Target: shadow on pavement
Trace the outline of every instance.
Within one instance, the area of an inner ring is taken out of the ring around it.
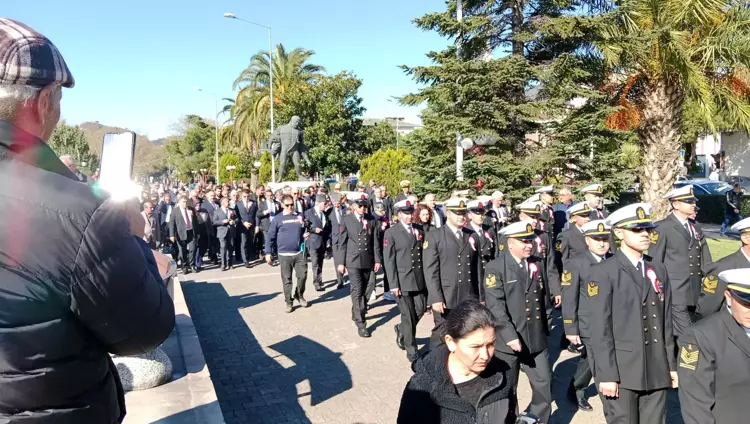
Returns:
[[[279,295],[257,295],[229,296],[221,283],[184,282],[183,289],[226,423],[271,423],[286,422],[311,423],[299,402],[296,384],[308,380],[312,404],[319,403],[352,388],[351,374],[338,353],[333,352],[324,346],[302,336],[295,336],[271,346],[278,354],[264,350],[241,315],[239,309],[257,305]]]
[[[348,286],[341,289],[330,290],[325,292],[315,299],[310,299],[309,304],[311,305],[333,301],[339,300],[350,295],[350,290]]]
[[[579,360],[581,360],[580,355],[566,360],[558,364],[554,368],[554,375],[552,387],[552,396],[557,408],[553,413],[550,422],[557,424],[568,424],[572,422],[573,418],[578,411],[577,406],[572,403],[568,398],[568,389],[571,382],[571,378],[575,373]],[[587,391],[587,396],[591,394]]]
[[[384,313],[371,316],[367,316],[368,320],[377,317],[379,318],[373,323],[368,326],[368,331],[373,332],[381,326],[387,323],[400,314],[397,304],[391,304],[393,305],[388,311]]]
[[[196,407],[177,413],[156,421],[153,421],[152,424],[167,424],[206,423],[210,422],[217,412],[218,406],[216,401],[208,404]]]

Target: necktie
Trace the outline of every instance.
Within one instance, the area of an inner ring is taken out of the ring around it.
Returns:
[[[640,276],[645,279],[644,273],[643,270],[642,262],[640,261],[639,260],[636,267]]]
[[[322,226],[325,226],[325,221],[324,216],[322,212],[319,212],[319,218],[321,222]]]
[[[243,201],[243,202],[246,212],[248,212],[248,207],[247,202]]]
[[[601,210],[597,209],[597,214],[598,218],[602,219],[603,218],[603,214]]]
[[[340,209],[336,208],[336,218],[337,222],[341,223],[340,213]]]
[[[185,217],[185,219],[187,230],[192,230],[191,220],[190,220],[187,209],[183,209]]]
[[[455,234],[458,240],[459,239],[460,241],[461,237],[461,231],[459,230],[458,229],[455,233]]]
[[[684,227],[686,230],[689,236],[692,238],[693,236],[692,232],[688,223],[686,222],[684,225]]]
[[[520,266],[522,270],[522,272],[525,278],[528,279],[528,268],[526,259],[524,259],[520,262]]]

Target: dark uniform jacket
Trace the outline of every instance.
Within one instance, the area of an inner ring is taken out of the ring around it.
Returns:
[[[568,229],[562,231],[558,236],[556,243],[556,248],[560,251],[563,268],[567,260],[573,257],[589,251],[585,241],[585,236],[576,225],[571,223]]]
[[[462,229],[462,237],[458,239],[448,225],[426,233],[423,249],[423,258],[428,294],[429,305],[444,302],[449,310],[465,299],[473,297],[483,299],[483,292],[479,286],[478,270],[481,263],[479,252],[480,243],[476,234],[466,228]]]
[[[383,242],[383,263],[390,289],[399,289],[404,292],[414,292],[423,291],[426,287],[422,262],[422,247],[425,235],[420,225],[412,225],[411,233],[401,223],[397,223],[385,231]]]
[[[495,243],[497,237],[492,226],[484,225],[484,224],[480,226],[479,231],[475,230],[474,226],[470,224],[466,228],[478,234],[480,241],[481,250],[480,248],[482,265],[485,266],[490,261],[495,258],[495,252],[497,248],[496,241]]]
[[[663,298],[657,295],[650,280],[639,273],[635,266],[622,251],[618,250],[613,257],[591,267],[591,281],[586,285],[591,309],[591,341],[596,358],[594,374],[600,382],[619,382],[621,387],[630,390],[653,390],[671,387],[670,371],[675,371],[674,338],[672,325],[671,294],[666,270],[662,264],[645,255],[643,259],[646,275],[656,275]]]
[[[703,274],[702,269],[706,268],[711,262],[711,256],[701,229],[699,225],[693,221],[689,221],[695,232],[695,237],[690,235],[674,214],[670,214],[663,220],[656,222],[656,227],[651,237],[652,245],[649,249],[649,255],[655,260],[663,263],[667,270],[673,293],[673,304],[692,306],[697,305],[700,292],[700,285]]]
[[[678,360],[679,394],[683,419],[686,424],[728,424],[747,423],[750,419],[747,412],[748,396],[750,392],[750,340],[744,330],[734,319],[728,311],[724,310],[711,316],[688,328],[680,338],[680,347]]]
[[[539,229],[547,233],[553,238],[555,222],[554,212],[550,206],[546,204],[542,206],[542,211],[541,215],[539,219],[540,223],[540,227]]]
[[[587,291],[588,284],[591,280],[591,267],[599,262],[590,251],[574,256],[567,261],[561,277],[562,301],[562,312],[565,335],[577,335],[588,338],[591,336],[590,327],[590,311],[588,289]]]
[[[540,259],[544,267],[544,274],[546,278],[547,286],[547,294],[553,296],[561,294],[559,274],[555,264],[555,257],[549,234],[536,228],[535,232],[537,236],[533,246],[532,255]],[[503,251],[507,249],[507,237],[503,235],[499,238],[498,247],[498,255]]]
[[[726,289],[727,283],[718,279],[718,276],[721,272],[732,269],[739,269],[750,268],[750,262],[740,248],[740,250],[708,265],[705,271],[705,276],[702,281],[701,287],[701,291],[696,312],[696,319],[704,318],[717,312],[725,305],[724,292]]]
[[[543,273],[542,259],[532,256],[527,259],[527,269],[523,268],[506,249],[494,260],[487,265],[484,278],[487,306],[493,313],[498,321],[499,336],[496,349],[506,353],[514,354],[507,343],[519,338],[525,350],[531,353],[538,353],[547,348],[548,327],[547,322],[547,312],[545,307],[546,285]]]
[[[366,214],[361,217],[361,219],[357,219],[357,215],[353,213],[343,216],[339,227],[338,249],[334,253],[337,257],[337,263],[341,264],[348,268],[371,270],[375,263],[382,263],[382,246],[378,243],[375,231],[375,226],[379,224],[372,215]]]

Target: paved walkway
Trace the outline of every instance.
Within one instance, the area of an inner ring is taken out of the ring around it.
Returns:
[[[296,308],[292,314],[285,314],[278,268],[264,264],[251,269],[239,268],[226,272],[213,269],[187,276],[197,281],[183,281],[183,287],[226,423],[395,423],[402,392],[412,373],[404,352],[396,347],[393,327],[399,320],[396,304],[378,300],[368,313],[368,326],[373,336],[368,339],[359,338],[350,316],[349,289],[335,290],[333,263],[329,259],[324,266],[325,293],[316,293],[309,282],[305,296],[312,306],[306,309]],[[553,423],[604,423],[599,400],[594,396],[590,400],[596,409],[591,413],[578,412],[565,399],[565,391],[578,359],[567,352],[551,352],[555,362]],[[427,315],[418,326],[418,340],[421,345],[428,342],[433,317]],[[529,385],[522,374],[519,392],[521,408],[526,407],[530,397]]]

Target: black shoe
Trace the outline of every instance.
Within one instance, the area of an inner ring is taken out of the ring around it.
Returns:
[[[578,399],[577,400],[577,408],[582,411],[589,412],[593,411],[593,408],[586,398],[580,398]]]
[[[193,272],[198,273],[202,270],[201,269],[200,267],[193,267]]]
[[[405,350],[404,342],[403,339],[403,335],[400,330],[399,324],[395,324],[397,325],[394,325],[394,330],[396,334],[396,343],[397,345],[401,350]]]
[[[299,302],[301,307],[306,308],[310,305],[308,303],[306,300],[303,296],[297,296],[296,298]]]
[[[187,274],[186,275],[191,273],[192,272],[189,268],[185,268],[183,272],[185,273],[183,274]]]
[[[359,328],[358,331],[358,335],[363,338],[367,338],[371,337],[370,333],[369,332],[366,328]]]
[[[227,266],[223,266],[221,270],[223,272],[227,271],[228,269],[228,267]]]
[[[339,283],[336,287],[337,291],[338,289],[342,289],[344,288],[344,284],[343,283]]]
[[[245,267],[249,269],[249,268],[253,268],[252,267],[249,261],[248,263],[246,263]]]
[[[316,287],[315,285],[315,290],[319,292],[322,292],[326,290],[322,287],[323,286],[318,285]]]
[[[291,313],[293,310],[293,306],[291,304],[287,304],[285,308],[285,312],[287,313]]]
[[[415,353],[414,354],[408,353],[407,354],[407,360],[411,363],[412,363],[419,358],[419,355]]]

